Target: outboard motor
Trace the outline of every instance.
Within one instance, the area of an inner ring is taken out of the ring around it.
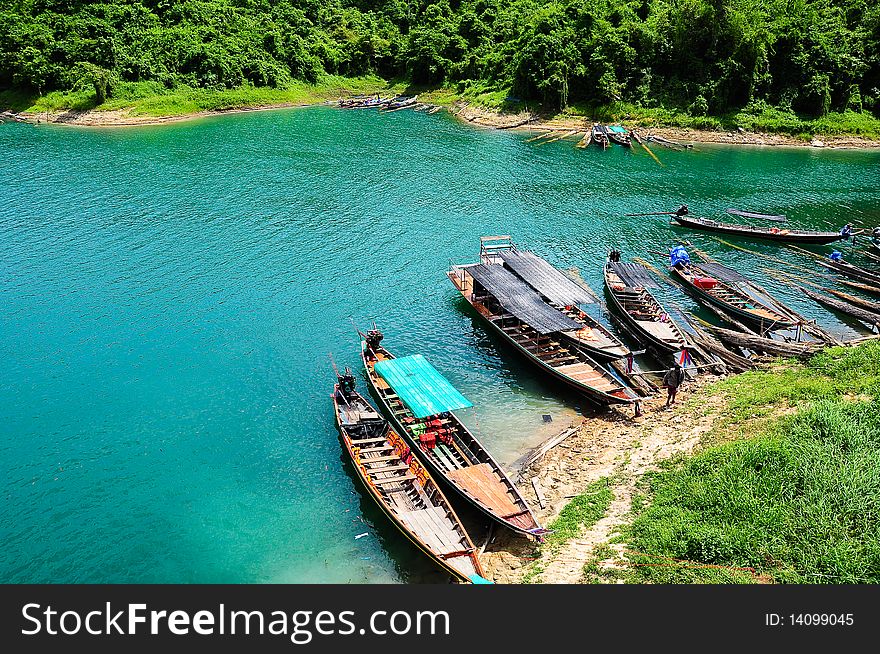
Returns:
[[[687,204],[683,204],[675,211],[675,215],[682,216],[687,215],[689,214],[689,210]]]
[[[356,386],[356,379],[350,368],[346,368],[344,373],[338,377],[338,383],[340,392],[343,397],[347,398],[354,393]]]
[[[609,260],[612,262],[620,262],[621,258],[621,252],[618,250],[614,249],[613,248],[609,254]]]
[[[372,329],[367,332],[365,340],[367,345],[370,350],[376,351],[380,346],[380,344],[384,337],[383,333],[378,329]]]

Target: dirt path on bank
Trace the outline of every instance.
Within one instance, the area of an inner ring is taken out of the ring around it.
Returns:
[[[486,550],[482,560],[487,576],[497,583],[522,583],[524,574],[529,573],[531,582],[552,583],[577,583],[583,579],[583,566],[593,558],[595,552],[614,536],[616,528],[627,521],[637,483],[646,472],[655,469],[658,462],[673,456],[691,452],[711,428],[723,405],[723,396],[701,394],[705,401],[698,414],[684,406],[687,398],[718,377],[707,376],[688,383],[679,394],[677,406],[670,410],[663,409],[664,397],[653,398],[643,403],[644,415],[637,419],[614,411],[605,415],[586,419],[575,434],[550,452],[541,460],[523,472],[520,487],[544,524],[551,522],[574,496],[581,494],[591,483],[603,478],[610,478],[613,498],[604,516],[593,526],[555,550],[546,547],[540,552],[533,542],[501,532]],[[546,509],[541,510],[529,480],[536,477],[547,501]]]

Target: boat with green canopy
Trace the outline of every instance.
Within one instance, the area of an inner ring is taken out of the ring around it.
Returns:
[[[491,519],[517,532],[539,538],[547,532],[539,523],[518,489],[502,468],[453,411],[471,407],[471,403],[444,378],[421,354],[397,358],[381,345],[383,334],[376,328],[361,336],[362,355],[371,391],[389,420],[406,439],[413,450],[435,476],[443,478],[466,501]]]
[[[349,368],[342,374],[337,373],[337,381],[332,398],[340,437],[356,474],[367,492],[400,532],[439,567],[461,582],[480,583],[486,582],[473,544],[455,511],[427,469],[414,457],[408,444],[356,389],[356,380]]]

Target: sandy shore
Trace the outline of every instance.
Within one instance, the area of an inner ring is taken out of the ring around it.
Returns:
[[[318,104],[333,104],[332,100],[319,103],[294,104],[288,103],[239,108],[217,111],[207,111],[184,115],[163,117],[136,115],[129,109],[101,111],[89,110],[11,114],[7,111],[1,118],[37,123],[45,123],[93,127],[113,127],[157,125],[226,114],[310,106]],[[809,142],[786,135],[748,132],[743,131],[727,132],[670,127],[650,127],[637,130],[644,136],[652,135],[685,144],[700,143],[714,143],[734,145],[846,148],[880,148],[880,141],[853,137],[820,137]],[[501,113],[459,102],[450,108],[450,112],[463,122],[487,128],[528,130],[538,132],[549,130],[559,130],[560,134],[574,130],[573,139],[579,133],[582,137],[593,123],[586,118],[571,118],[547,120],[527,112],[513,114]]]
[[[670,127],[641,127],[636,130],[643,136],[653,135],[685,144],[700,143],[714,143],[734,145],[810,147],[849,148],[880,148],[880,141],[853,137],[822,136],[812,141],[805,141],[788,135],[746,132],[742,131],[728,132]],[[462,121],[475,125],[498,129],[514,129],[538,132],[549,130],[556,130],[561,134],[574,130],[577,134],[572,134],[571,138],[584,135],[592,125],[592,121],[585,118],[573,118],[546,120],[527,112],[513,114],[501,113],[459,102],[451,111]]]
[[[724,404],[723,397],[699,391],[720,377],[705,375],[682,386],[675,408],[664,410],[665,396],[649,398],[643,402],[644,414],[639,418],[616,410],[585,419],[576,432],[527,469],[519,471],[519,486],[543,524],[549,524],[574,496],[581,494],[592,482],[609,477],[614,498],[602,519],[556,551],[540,551],[533,541],[498,530],[481,558],[488,577],[497,583],[521,583],[527,573],[533,583],[577,583],[585,581],[583,569],[600,547],[607,545],[618,526],[626,524],[637,482],[646,472],[656,469],[658,462],[673,456],[692,452],[713,425]],[[705,401],[698,413],[686,408],[687,398],[698,393]],[[544,496],[546,504],[542,509],[531,479],[536,481]],[[623,544],[611,544],[613,549],[622,550]],[[541,571],[535,574],[536,562]]]
[[[328,101],[319,103],[285,103],[228,109],[215,111],[206,111],[183,115],[159,117],[133,114],[131,109],[108,110],[104,111],[88,110],[70,110],[62,112],[48,112],[11,114],[7,112],[0,117],[37,124],[54,124],[91,127],[116,127],[158,125],[215,116],[258,111],[263,111],[330,104]]]

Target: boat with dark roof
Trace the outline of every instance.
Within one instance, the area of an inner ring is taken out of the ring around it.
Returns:
[[[760,332],[790,328],[799,322],[798,318],[790,314],[785,308],[751,287],[747,279],[739,273],[721,264],[714,262],[693,263],[682,246],[676,246],[670,253],[670,271],[673,277],[680,281],[683,287],[699,300],[717,307],[727,314],[751,327],[757,327]]]
[[[427,470],[412,453],[406,442],[356,389],[355,376],[347,369],[338,378],[332,395],[338,431],[346,452],[361,483],[370,496],[400,532],[439,567],[460,581],[484,583],[483,572],[477,556],[476,549],[453,508]]]
[[[620,262],[620,252],[613,251],[604,267],[604,280],[607,293],[611,300],[611,305],[633,333],[634,338],[646,345],[658,355],[663,355],[678,352],[687,347],[687,341],[681,329],[648,289],[651,281],[646,268],[637,264]]]
[[[488,517],[516,532],[540,538],[547,532],[540,524],[518,489],[502,468],[453,411],[473,406],[421,355],[397,358],[381,345],[383,334],[375,327],[361,337],[362,356],[371,391],[385,414],[417,455],[436,476],[443,479],[467,502]]]
[[[585,326],[568,312],[562,311],[547,302],[544,295],[504,265],[513,258],[504,259],[503,254],[510,251],[509,237],[482,237],[481,242],[481,263],[453,266],[447,273],[450,280],[490,329],[540,369],[566,384],[599,405],[629,404],[638,401],[639,397],[621,378],[602,365],[587,352],[578,333]],[[543,293],[560,294],[577,289],[577,285],[554,268],[548,268],[556,273],[552,278],[528,277],[535,285],[544,288]],[[549,274],[549,270],[542,266],[540,272]]]

